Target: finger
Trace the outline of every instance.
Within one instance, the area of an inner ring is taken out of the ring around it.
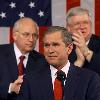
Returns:
[[[80,48],[81,47],[80,43],[79,43],[75,41],[73,41],[74,42],[72,43]]]
[[[82,40],[76,37],[72,36],[72,39],[76,42],[80,43],[81,41]]]
[[[20,84],[24,81],[23,80],[22,78],[18,78],[17,81],[16,79],[14,83],[16,84]]]
[[[22,80],[24,75],[20,75],[22,76],[18,76],[18,80],[19,79],[21,78]]]

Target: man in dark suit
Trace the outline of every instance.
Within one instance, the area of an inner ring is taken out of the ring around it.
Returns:
[[[72,34],[73,42],[75,46],[72,52],[69,57],[69,60],[76,65],[80,67],[83,67],[88,68],[99,73],[100,75],[100,37],[92,34],[92,27],[93,29],[92,24],[91,17],[88,10],[84,9],[80,7],[76,7],[72,8],[68,11],[67,16],[67,28]]]
[[[11,44],[0,45],[0,100],[15,100],[17,96],[19,93],[21,85],[23,81],[23,76],[28,75],[26,74],[32,71],[32,70],[34,71],[41,67],[45,66],[46,62],[44,56],[43,56],[39,53],[34,50],[33,50],[36,44],[36,42],[38,38],[38,33],[39,29],[35,21],[34,21],[30,18],[21,18],[14,24],[13,31],[13,36],[14,42],[15,43]],[[19,75],[18,70],[18,65],[20,61],[19,58],[21,55],[25,56],[25,58],[23,62],[24,66],[24,73],[21,74],[23,75]]]
[[[25,80],[23,83],[18,100],[96,100],[100,100],[100,78],[98,74],[87,69],[80,68],[73,65],[72,65],[68,59],[68,57],[71,52],[73,47],[71,33],[68,32],[65,28],[57,26],[53,26],[49,28],[48,28],[44,34],[43,40],[44,44],[44,53],[45,57],[50,65],[46,66],[48,67],[43,67],[42,69],[37,71],[38,72],[28,74],[25,78]],[[63,92],[62,95],[62,99],[59,99],[60,95],[61,94],[59,94],[57,99],[55,99],[56,97],[54,90],[55,92],[55,81],[58,76],[59,76],[59,80],[63,83],[61,88]],[[57,76],[58,72],[58,71],[62,72]]]

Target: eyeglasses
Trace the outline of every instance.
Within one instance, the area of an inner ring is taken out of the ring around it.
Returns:
[[[75,29],[80,28],[82,26],[86,26],[90,24],[90,21],[84,21],[80,22],[77,22],[69,25]]]
[[[28,38],[32,37],[33,38],[38,38],[38,34],[36,33],[30,33],[26,32],[22,33],[19,32],[23,37],[27,39]]]

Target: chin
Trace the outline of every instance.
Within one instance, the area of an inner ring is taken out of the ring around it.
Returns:
[[[48,63],[54,66],[58,65],[57,64],[57,62],[53,61],[48,61]]]

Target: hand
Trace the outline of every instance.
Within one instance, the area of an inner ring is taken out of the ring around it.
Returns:
[[[88,48],[86,44],[85,38],[84,37],[82,33],[80,32],[82,31],[78,31],[75,33],[73,33],[72,37],[74,41],[73,42],[81,51],[83,54],[84,56],[84,54]]]
[[[74,41],[73,42],[80,50],[81,52],[84,56],[87,61],[90,62],[93,54],[93,51],[92,51],[87,47],[85,39],[83,35],[80,31],[77,31],[77,33],[73,33],[72,37]]]
[[[11,92],[15,92],[17,95],[19,93],[21,85],[23,81],[23,76],[19,76],[17,80],[14,81],[14,83],[11,83],[11,90],[10,88]]]
[[[84,55],[82,53],[78,47],[76,45],[75,53],[76,51],[77,59],[74,63],[74,65],[79,66],[77,67],[82,67],[84,63],[85,59]]]

